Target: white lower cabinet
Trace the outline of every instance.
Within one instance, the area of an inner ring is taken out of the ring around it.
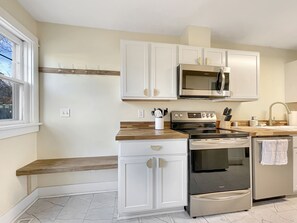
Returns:
[[[151,213],[155,211],[162,211],[166,212],[166,209],[187,206],[187,139],[181,140],[147,140],[145,141],[135,140],[136,147],[133,142],[129,141],[120,142],[119,163],[118,177],[119,181],[118,208],[119,206],[119,217],[122,217],[145,214],[147,212]],[[139,150],[141,146],[141,141],[147,150],[144,156],[139,156]],[[129,156],[125,156],[126,152],[120,151],[125,149],[129,149]],[[171,153],[167,153],[169,144],[172,149]],[[133,149],[135,152],[133,155]]]
[[[297,191],[297,136],[293,136],[293,191],[296,195]]]
[[[122,158],[119,163],[119,182],[121,182],[119,189],[119,195],[120,193],[119,202],[119,210],[123,212],[129,212],[149,210],[153,208],[152,198],[153,182],[153,169],[149,167],[149,163],[152,159],[145,157],[138,157],[136,158]]]

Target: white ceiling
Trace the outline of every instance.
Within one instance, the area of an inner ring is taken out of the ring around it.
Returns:
[[[297,0],[18,0],[29,13],[38,21],[72,25],[127,31],[160,34],[166,34],[179,36],[188,25],[193,25],[207,27],[211,28],[213,40],[239,43],[297,50]]]

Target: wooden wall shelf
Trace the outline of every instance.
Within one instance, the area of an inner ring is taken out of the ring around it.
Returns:
[[[61,74],[65,74],[84,75],[95,75],[112,76],[120,76],[120,71],[101,70],[83,69],[74,69],[58,68],[40,67],[39,68],[39,72],[44,73],[50,73]]]

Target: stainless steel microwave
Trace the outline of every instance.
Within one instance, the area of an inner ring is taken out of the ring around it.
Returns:
[[[229,86],[230,76],[230,67],[209,66],[199,65],[183,64],[179,64],[177,68],[178,90],[178,94],[179,98],[222,98],[230,96]]]

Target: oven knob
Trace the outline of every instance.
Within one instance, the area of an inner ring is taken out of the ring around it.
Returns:
[[[211,112],[210,117],[213,118],[214,116],[213,112],[212,114]]]
[[[183,114],[179,114],[179,117],[183,117]]]
[[[201,114],[202,118],[205,118],[207,116],[205,115],[207,114],[203,113]]]
[[[209,118],[210,116],[209,112],[208,114],[207,112],[206,117]]]
[[[174,117],[178,118],[180,116],[177,114],[175,114]]]

